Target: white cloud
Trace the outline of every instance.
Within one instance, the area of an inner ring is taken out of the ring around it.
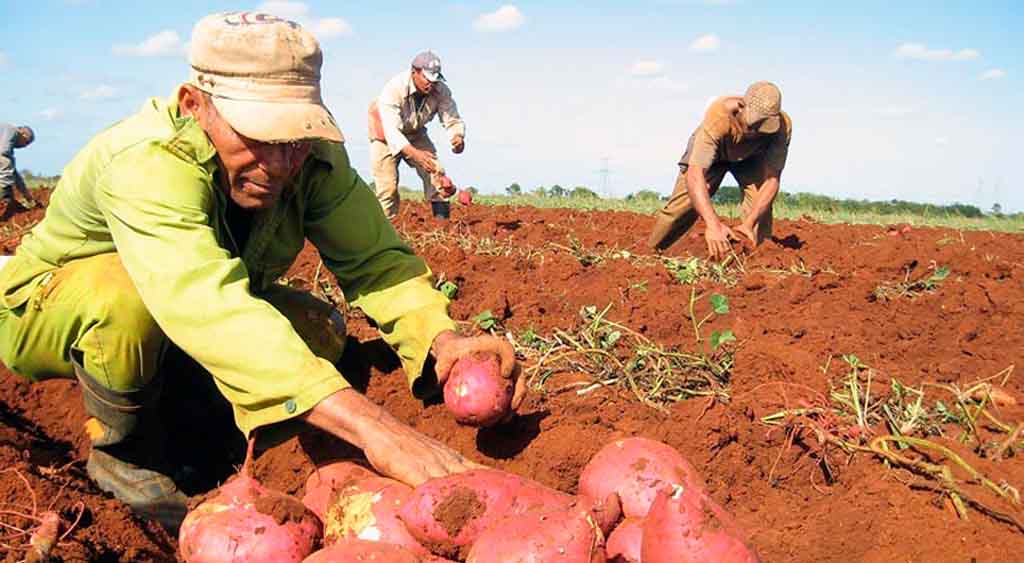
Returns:
[[[667,76],[662,75],[655,78],[650,82],[650,86],[656,89],[664,91],[673,94],[681,94],[687,92],[689,89],[689,85]]]
[[[115,55],[123,56],[150,57],[175,56],[184,54],[186,49],[178,33],[172,30],[164,30],[149,37],[137,45],[121,44],[114,45],[112,50]]]
[[[271,14],[286,19],[296,21],[302,20],[309,17],[309,9],[308,5],[302,2],[297,2],[278,0],[271,0],[265,2],[258,7],[255,11]]]
[[[971,48],[966,48],[956,51],[947,48],[939,49],[930,49],[925,45],[918,43],[904,43],[899,45],[894,54],[899,58],[932,61],[962,61],[976,59],[982,56],[980,52]]]
[[[979,58],[981,54],[978,50],[967,48],[956,52],[952,55],[952,60],[958,61],[963,60],[971,60]]]
[[[60,108],[53,107],[42,110],[39,114],[44,120],[48,121],[52,121],[56,119],[64,113]]]
[[[909,116],[918,113],[919,109],[917,107],[909,106],[889,106],[880,108],[874,110],[874,114],[885,117],[892,117],[896,118]]]
[[[298,23],[309,30],[320,40],[341,36],[347,36],[353,34],[353,28],[345,19],[338,17],[319,18],[311,15],[309,7],[306,3],[283,0],[269,0],[260,5],[256,11],[267,13]]]
[[[100,85],[94,88],[85,90],[80,93],[80,99],[85,100],[98,100],[111,98],[117,95],[117,90],[111,86],[103,84],[105,85]]]
[[[517,7],[513,5],[503,5],[496,11],[479,16],[474,23],[474,29],[481,32],[504,32],[513,30],[523,25],[525,19],[523,15]]]
[[[340,36],[352,35],[352,28],[348,22],[341,18],[324,18],[316,21],[312,29],[314,34],[321,38],[328,38]]]
[[[948,145],[949,141],[948,137],[937,137],[935,140],[935,144],[941,146],[943,146]]]
[[[721,45],[721,40],[716,34],[706,34],[695,39],[689,46],[690,50],[696,52],[713,52],[718,50]]]
[[[989,80],[1000,79],[1004,78],[1007,74],[1005,70],[998,68],[994,68],[986,71],[981,75],[981,80]]]
[[[631,74],[635,76],[640,76],[644,77],[651,76],[661,76],[664,72],[664,65],[660,61],[644,60],[635,62],[631,69]]]

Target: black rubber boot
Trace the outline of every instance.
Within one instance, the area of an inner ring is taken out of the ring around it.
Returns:
[[[446,201],[431,201],[431,207],[432,213],[434,217],[439,219],[448,220],[450,216],[450,203]]]
[[[86,431],[93,445],[87,463],[87,473],[101,489],[130,506],[137,515],[157,521],[170,531],[176,533],[187,511],[187,497],[167,474],[163,457],[164,438],[158,412],[160,389],[160,381],[151,382],[145,389],[135,392],[116,392],[104,387],[75,360],[75,374],[81,385],[86,412],[92,417],[86,423]]]

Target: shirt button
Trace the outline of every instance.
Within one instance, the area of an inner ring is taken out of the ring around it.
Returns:
[[[285,402],[285,410],[290,414],[294,413],[297,408],[295,401],[290,399]]]

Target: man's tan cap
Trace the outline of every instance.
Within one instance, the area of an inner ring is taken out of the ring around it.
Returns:
[[[753,84],[748,88],[744,96],[745,117],[748,124],[756,123],[760,120],[764,120],[757,129],[759,133],[770,134],[777,132],[781,125],[781,93],[778,87],[770,82],[761,81]]]
[[[343,137],[332,115],[323,104],[320,87],[322,54],[317,38],[297,24],[268,14],[251,12],[233,12],[208,15],[197,23],[192,34],[190,56],[191,72],[189,82],[212,96],[215,107],[233,128],[246,137],[265,142],[284,142],[314,139],[342,142]]]

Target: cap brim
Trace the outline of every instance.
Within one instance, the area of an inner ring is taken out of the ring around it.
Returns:
[[[432,72],[424,69],[422,72],[423,76],[430,82],[444,82],[445,80],[444,76],[440,71],[436,72]]]
[[[212,96],[214,105],[223,118],[238,132],[246,137],[263,142],[287,142],[320,139],[339,143],[344,142],[344,138],[333,117],[323,105],[310,102],[293,102],[289,103],[241,100]]]
[[[765,119],[758,128],[758,132],[765,134],[772,134],[778,131],[781,125],[781,120],[780,116],[775,116]]]

